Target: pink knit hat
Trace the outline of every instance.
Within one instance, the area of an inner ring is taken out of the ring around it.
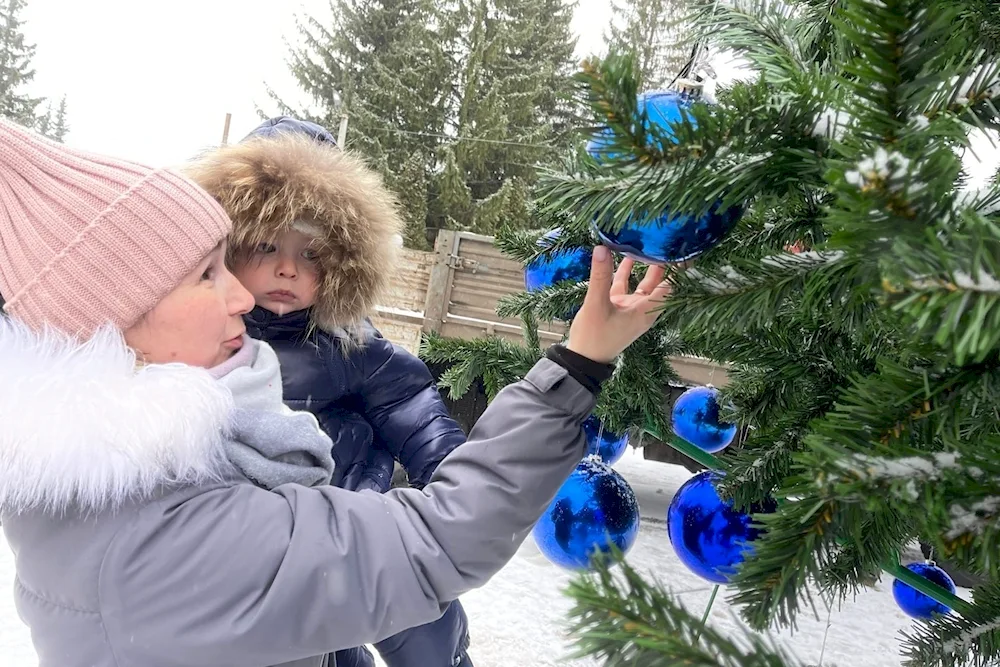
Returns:
[[[228,233],[232,224],[220,206],[197,185],[177,173],[70,149],[6,121],[0,121],[0,292],[6,299],[5,311],[37,330],[46,324],[84,338],[108,322],[125,331],[175,287]]]

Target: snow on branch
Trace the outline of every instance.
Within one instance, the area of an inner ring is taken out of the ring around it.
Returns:
[[[861,160],[857,165],[857,169],[845,172],[845,180],[850,184],[861,189],[878,184],[888,182],[898,175],[908,174],[911,163],[910,159],[896,151],[888,152],[881,146],[876,149],[875,155]]]
[[[979,271],[977,279],[962,271],[955,271],[953,274],[953,279],[957,287],[969,291],[987,293],[1000,294],[1000,282],[995,276]]]
[[[1000,630],[1000,619],[994,620],[968,629],[961,633],[956,639],[947,641],[942,644],[942,652],[946,655],[952,654],[957,655],[970,654],[974,646],[975,640],[984,635],[995,631]]]
[[[1000,523],[1000,497],[990,496],[974,503],[968,508],[956,503],[949,507],[950,522],[951,528],[944,536],[949,540],[954,540],[963,535],[972,534],[982,535],[987,529],[999,527]]]
[[[947,471],[964,471],[974,477],[982,476],[982,471],[977,468],[965,468],[959,463],[960,455],[954,452],[939,452],[927,457],[916,456],[891,459],[860,454],[854,454],[847,459],[835,462],[837,466],[854,474],[864,480],[911,480],[936,481]]]
[[[838,141],[842,140],[848,128],[854,123],[854,119],[847,111],[827,107],[818,114],[814,125],[812,131],[813,136],[821,137]]]

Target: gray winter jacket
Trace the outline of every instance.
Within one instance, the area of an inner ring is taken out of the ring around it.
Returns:
[[[448,456],[424,490],[398,489],[384,495],[288,485],[267,492],[235,473],[222,456],[221,436],[230,426],[231,396],[203,370],[182,366],[150,366],[135,372],[133,358],[117,334],[104,332],[82,347],[51,335],[43,339],[15,324],[0,321],[0,512],[4,531],[16,555],[17,577],[14,593],[21,618],[30,626],[41,667],[322,667],[334,650],[379,641],[401,630],[437,619],[448,602],[484,583],[508,561],[585,451],[580,425],[593,407],[594,396],[551,360],[540,361],[525,380],[503,390],[474,428],[467,443]]]

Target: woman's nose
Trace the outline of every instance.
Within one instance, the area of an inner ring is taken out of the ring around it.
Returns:
[[[244,287],[242,283],[233,276],[230,282],[230,292],[228,301],[230,304],[231,314],[241,316],[252,311],[255,305],[255,300],[252,294]]]

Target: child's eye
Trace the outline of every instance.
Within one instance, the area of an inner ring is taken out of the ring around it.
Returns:
[[[312,249],[305,249],[302,253],[303,258],[311,262],[318,260],[319,254],[316,250]]]
[[[260,254],[267,254],[275,252],[276,248],[273,244],[266,242],[262,242],[256,247],[256,252]]]

